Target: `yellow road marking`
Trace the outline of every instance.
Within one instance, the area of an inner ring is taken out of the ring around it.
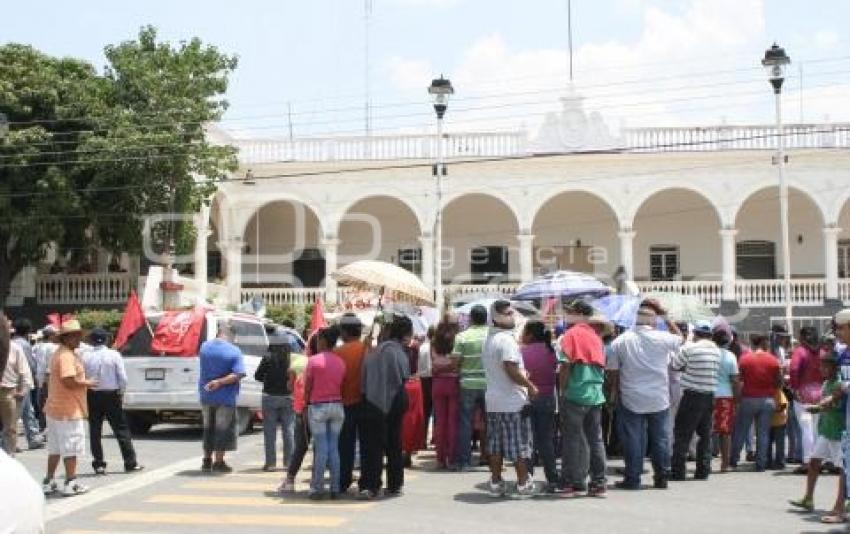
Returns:
[[[212,513],[208,514],[194,513],[164,513],[115,511],[98,518],[102,521],[134,523],[141,523],[211,525],[271,526],[292,527],[324,527],[329,528],[338,527],[346,521],[343,517],[322,516],[266,515],[245,515]]]
[[[325,508],[343,508],[349,510],[362,510],[372,507],[375,503],[335,503],[291,502],[277,498],[221,496],[205,495],[166,494],[152,496],[147,499],[147,503],[167,504],[214,505],[259,507],[297,507],[314,508],[318,507]]]
[[[180,487],[187,489],[218,490],[225,491],[275,491],[275,485],[270,483],[256,482],[235,482],[210,480],[208,481],[202,481],[188,482]]]

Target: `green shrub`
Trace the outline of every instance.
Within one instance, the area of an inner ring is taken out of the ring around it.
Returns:
[[[119,327],[123,315],[123,311],[113,310],[96,310],[82,309],[74,315],[79,321],[83,329],[89,330],[98,326],[102,327],[114,333]]]
[[[278,324],[293,324],[298,331],[302,331],[305,326],[309,325],[314,304],[300,305],[288,304],[280,306],[268,306],[266,310],[266,318]]]

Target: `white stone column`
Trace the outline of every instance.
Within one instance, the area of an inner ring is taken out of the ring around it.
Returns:
[[[241,238],[232,238],[228,240],[219,242],[218,246],[223,255],[225,262],[226,275],[225,280],[227,291],[227,300],[229,305],[238,306],[241,302],[242,266],[242,262],[244,243]]]
[[[626,275],[626,281],[634,281],[634,261],[633,244],[636,232],[630,228],[629,228],[619,230],[618,234],[620,241],[620,260]]]
[[[719,232],[721,237],[722,275],[722,300],[727,301],[734,301],[736,298],[735,292],[736,278],[736,236],[739,230],[732,228],[722,228]]]
[[[321,245],[324,249],[325,267],[325,301],[332,304],[337,304],[337,282],[329,275],[338,269],[338,249],[341,241],[334,237],[329,237],[322,240]]]
[[[209,225],[209,207],[202,207],[200,213],[195,216],[195,220],[196,238],[193,257],[194,267],[194,275],[198,289],[198,302],[205,302],[207,297],[207,293],[208,273],[207,269],[208,263],[208,257],[207,242],[211,232]]]
[[[429,288],[433,290],[435,281],[434,270],[435,270],[434,261],[434,237],[429,234],[424,234],[419,237],[421,248],[421,278],[424,284]]]
[[[823,227],[825,252],[824,256],[825,264],[825,293],[826,299],[838,299],[838,237],[843,229],[833,226]]]
[[[533,245],[535,236],[528,231],[524,231],[517,235],[519,246],[520,283],[525,283],[531,281],[534,277],[534,266]]]

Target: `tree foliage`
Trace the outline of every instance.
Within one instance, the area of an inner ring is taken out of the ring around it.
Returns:
[[[105,47],[107,66],[102,74],[83,60],[51,57],[25,45],[11,44],[0,47],[0,112],[8,116],[9,132],[0,139],[0,303],[5,299],[12,278],[26,265],[42,259],[53,242],[71,264],[88,262],[87,254],[97,246],[113,252],[141,253],[144,216],[163,213],[192,214],[215,190],[215,182],[236,168],[235,150],[230,147],[211,145],[206,139],[204,124],[220,119],[228,104],[222,99],[238,60],[196,39],[174,45],[159,41],[154,27],[144,27],[136,39]],[[191,247],[193,236],[190,224],[161,224],[153,228],[160,245],[173,238],[183,252]]]

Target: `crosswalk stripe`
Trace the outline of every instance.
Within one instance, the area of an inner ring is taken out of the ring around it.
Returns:
[[[352,510],[362,510],[372,507],[375,503],[343,502],[333,503],[293,502],[272,498],[204,495],[170,494],[153,495],[145,501],[148,503],[161,504],[217,505],[256,507],[277,507],[312,508],[321,507],[322,509],[333,508]]]
[[[275,491],[275,484],[260,482],[235,482],[210,480],[208,481],[198,481],[185,483],[181,487],[185,489],[213,490],[228,491]]]
[[[338,527],[345,523],[345,518],[333,516],[262,515],[246,515],[211,513],[207,514],[197,513],[131,512],[127,511],[113,511],[99,518],[102,521],[132,523],[140,523],[210,525],[265,526],[298,527],[325,527],[329,528]]]

